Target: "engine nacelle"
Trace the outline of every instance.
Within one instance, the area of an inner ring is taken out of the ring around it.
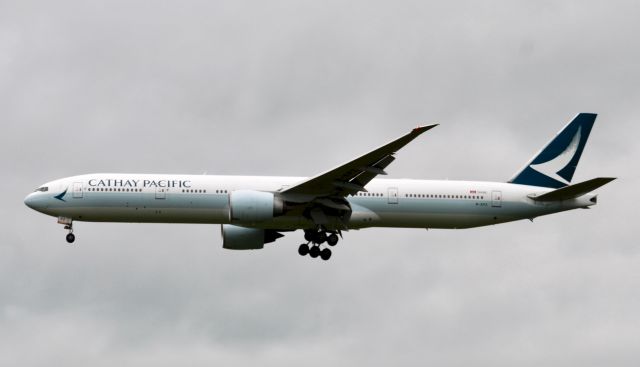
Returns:
[[[223,248],[237,250],[247,250],[262,249],[265,243],[270,243],[283,236],[282,234],[276,231],[263,229],[242,227],[228,224],[222,225]]]
[[[284,203],[282,199],[269,192],[265,192],[249,190],[236,190],[231,193],[230,198],[230,220],[234,223],[244,223],[248,224],[270,220],[284,213]]]

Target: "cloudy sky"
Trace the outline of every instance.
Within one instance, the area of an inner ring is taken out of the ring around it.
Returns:
[[[4,201],[0,213],[0,366],[96,366],[325,365],[560,366],[637,366],[640,360],[640,257],[634,193],[640,183],[638,134],[640,6],[637,1],[392,1],[76,1],[37,2],[0,0],[0,163]],[[93,172],[292,175],[314,175],[400,135],[419,123],[441,123],[402,151],[388,171],[395,178],[506,180],[578,111],[600,113],[574,181],[612,175],[620,179],[601,189],[597,207],[526,221],[463,231],[374,229],[347,233],[328,263],[297,256],[302,233],[294,233],[256,253],[223,251],[218,225],[76,224],[77,244],[66,245],[63,228],[53,219],[24,207],[22,198],[41,183],[60,177]]]

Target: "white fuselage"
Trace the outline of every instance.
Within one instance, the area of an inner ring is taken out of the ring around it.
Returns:
[[[298,177],[278,177],[144,174],[88,174],[56,180],[43,185],[47,191],[35,191],[24,200],[27,205],[43,213],[76,221],[235,224],[258,228],[288,230],[314,228],[314,223],[307,217],[294,211],[267,221],[248,223],[235,223],[230,216],[230,195],[237,190],[252,190],[276,193],[305,179]],[[557,202],[541,202],[532,200],[528,195],[549,192],[549,188],[494,182],[423,180],[403,179],[374,179],[365,187],[368,191],[347,197],[352,212],[347,225],[348,229],[371,227],[443,228],[467,228],[494,224],[523,219],[530,219],[543,215],[578,208],[584,208],[595,204],[594,195],[590,194],[574,199]]]

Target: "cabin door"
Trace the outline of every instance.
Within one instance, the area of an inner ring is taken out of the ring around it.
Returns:
[[[398,204],[398,188],[388,188],[388,203],[391,204]]]
[[[492,207],[501,207],[502,197],[501,191],[492,191]]]
[[[73,185],[73,198],[83,198],[83,183],[81,182],[75,182]]]

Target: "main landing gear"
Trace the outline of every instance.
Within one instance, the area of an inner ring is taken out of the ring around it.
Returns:
[[[322,227],[314,231],[312,230],[305,230],[305,240],[309,241],[300,245],[297,252],[302,256],[306,256],[308,254],[311,258],[315,258],[319,257],[323,260],[329,260],[333,252],[328,248],[321,248],[320,246],[325,242],[330,246],[335,246],[339,240],[338,234],[331,232],[327,232]]]
[[[64,224],[64,230],[68,230],[68,234],[66,236],[66,241],[70,244],[74,242],[75,240],[75,236],[73,233],[73,223],[72,219],[68,218],[60,217],[58,219],[58,223],[60,224]]]

